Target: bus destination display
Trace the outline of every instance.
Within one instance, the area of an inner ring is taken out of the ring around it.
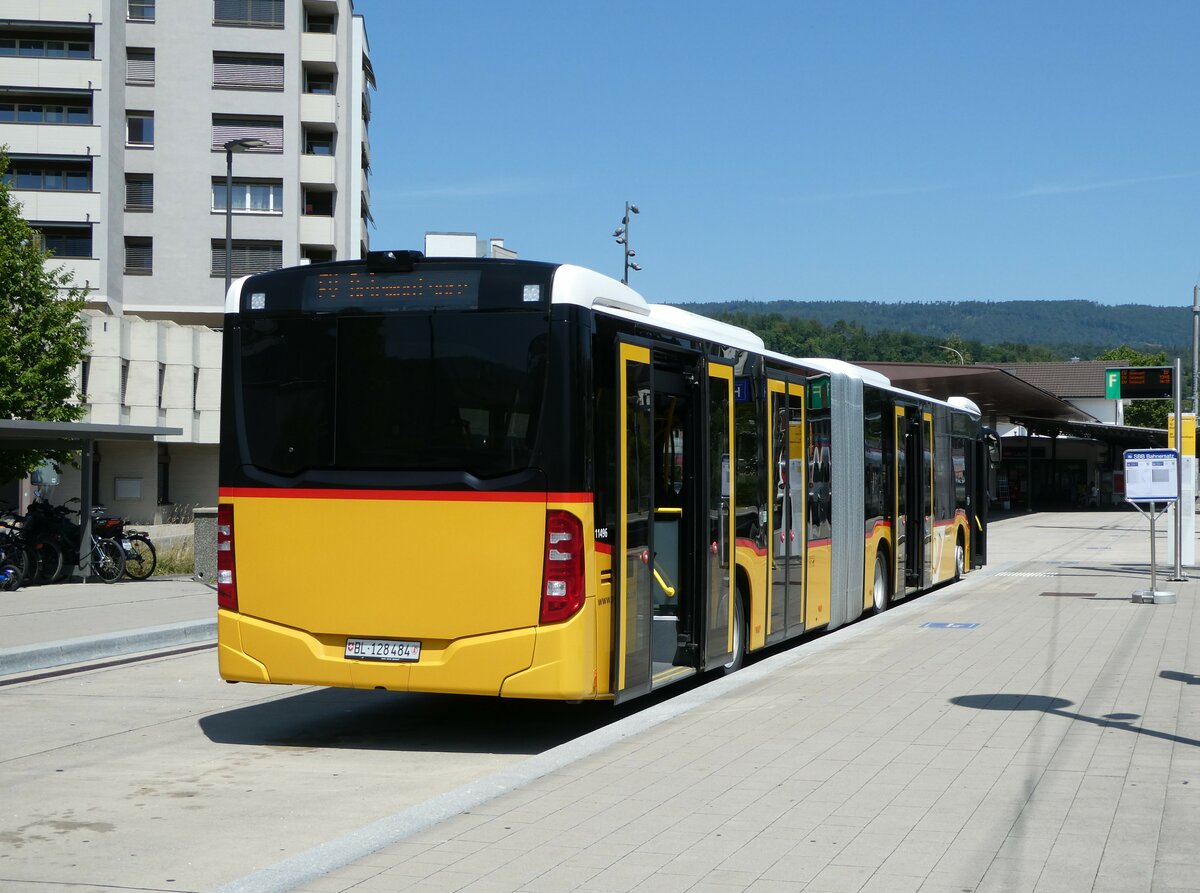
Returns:
[[[479,308],[480,270],[449,271],[376,271],[333,270],[306,277],[303,292],[303,309],[307,311],[336,311],[353,309],[365,311],[396,310],[469,310]]]

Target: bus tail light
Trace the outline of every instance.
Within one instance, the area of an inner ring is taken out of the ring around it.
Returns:
[[[547,510],[544,572],[540,616],[540,623],[553,623],[568,619],[580,610],[584,602],[584,550],[582,523],[572,514],[559,510]]]
[[[217,511],[217,599],[219,608],[234,611],[238,610],[234,544],[234,506],[230,504],[219,504]]]

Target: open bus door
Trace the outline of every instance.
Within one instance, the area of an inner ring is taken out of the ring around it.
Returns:
[[[972,568],[983,567],[987,561],[987,532],[991,498],[989,488],[993,467],[999,463],[1000,457],[1001,442],[995,431],[989,428],[983,428],[974,444],[974,455],[972,465],[972,516],[969,520],[972,525],[970,564]]]
[[[705,632],[727,641],[730,612],[728,570],[724,570],[724,621],[720,621],[720,605],[706,618],[716,629],[702,627],[700,591],[710,573],[712,525],[699,521],[709,515],[705,468],[700,445],[708,414],[702,410],[705,397],[699,375],[703,363],[698,357],[622,341],[620,345],[618,451],[620,501],[616,580],[618,587],[615,624],[614,696],[620,702],[695,673],[703,665],[702,642]],[[715,378],[724,389],[723,442],[728,445],[732,391],[732,370]],[[726,564],[732,549],[732,538],[725,534]],[[720,558],[722,539],[715,540]],[[720,516],[719,490],[715,502]]]
[[[897,405],[895,410],[896,475],[896,575],[898,595],[919,589],[928,584],[929,538],[931,530],[932,485],[931,441],[932,420],[916,406]]]

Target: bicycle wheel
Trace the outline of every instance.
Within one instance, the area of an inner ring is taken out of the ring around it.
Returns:
[[[126,537],[129,546],[125,551],[126,562],[125,569],[126,575],[135,580],[144,580],[152,575],[156,566],[156,550],[149,538],[143,534],[134,534]]]
[[[13,565],[19,570],[22,580],[30,578],[30,557],[23,543],[14,540],[3,544],[0,548],[3,557],[2,561]]]
[[[110,584],[115,582],[124,574],[126,562],[124,551],[116,541],[111,539],[94,540],[95,546],[93,553],[94,570],[103,582]]]
[[[22,580],[22,576],[21,572],[16,565],[7,561],[5,561],[0,564],[0,591],[15,591],[21,584]]]
[[[61,574],[64,564],[62,551],[58,544],[51,540],[42,540],[34,543],[33,548],[36,557],[37,565],[34,579],[36,583],[43,584],[52,582]]]

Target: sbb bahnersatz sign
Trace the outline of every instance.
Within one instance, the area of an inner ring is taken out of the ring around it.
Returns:
[[[1173,449],[1154,450],[1126,450],[1124,454],[1126,500],[1130,502],[1162,502],[1175,501],[1178,497],[1178,455]]]

